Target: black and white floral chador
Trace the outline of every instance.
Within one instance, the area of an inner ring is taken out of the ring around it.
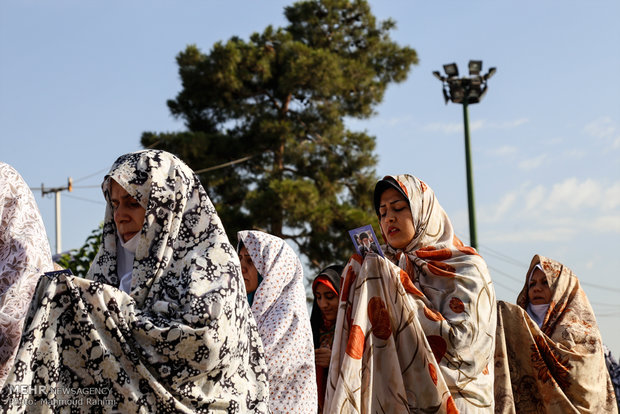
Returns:
[[[269,394],[262,345],[245,296],[238,257],[229,242],[216,211],[194,172],[176,157],[163,151],[145,150],[121,156],[113,165],[102,186],[107,202],[102,245],[85,279],[59,274],[42,278],[33,301],[15,367],[8,380],[12,386],[3,388],[2,401],[3,407],[18,411],[28,407],[18,405],[24,386],[30,387],[28,398],[41,405],[76,405],[84,411],[147,413],[180,412],[267,412]],[[110,185],[112,178],[147,210],[135,254],[129,295],[117,289],[119,282],[117,271],[117,232],[110,200]],[[78,391],[87,388],[98,392],[89,394],[90,400]]]

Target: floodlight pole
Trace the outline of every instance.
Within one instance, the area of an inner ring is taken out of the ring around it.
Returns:
[[[444,99],[446,104],[450,101],[463,105],[464,130],[466,165],[466,174],[468,198],[469,227],[470,235],[470,246],[476,249],[478,248],[476,226],[474,194],[473,175],[471,156],[468,111],[468,103],[479,103],[486,92],[488,79],[496,72],[496,67],[491,67],[485,76],[479,75],[482,68],[482,61],[473,60],[469,62],[469,77],[458,77],[458,68],[456,63],[444,65],[444,70],[447,76],[442,76],[439,71],[434,71],[433,75],[442,82]]]
[[[468,109],[468,104],[467,99],[464,99],[462,104],[463,106],[464,128],[465,148],[466,168],[468,199],[469,220],[470,242],[470,246],[476,249],[478,249],[476,227],[475,206],[474,195],[473,172],[471,159],[470,138],[469,132]]]

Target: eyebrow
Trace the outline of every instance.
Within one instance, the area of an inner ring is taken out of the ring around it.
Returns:
[[[406,200],[402,199],[399,199],[389,202],[389,204],[394,204],[401,201],[406,202]],[[386,206],[385,202],[384,204],[380,204],[379,208],[385,208]]]
[[[127,194],[121,197],[120,198],[120,199],[125,200],[130,198],[134,198],[129,194]],[[112,198],[114,197],[110,196],[110,200],[113,201],[118,201],[118,199],[116,198]]]

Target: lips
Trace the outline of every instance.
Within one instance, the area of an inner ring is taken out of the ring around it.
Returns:
[[[122,236],[125,243],[135,236],[138,232],[129,232],[122,234]]]
[[[392,235],[400,231],[398,228],[391,226],[388,229],[388,235]]]

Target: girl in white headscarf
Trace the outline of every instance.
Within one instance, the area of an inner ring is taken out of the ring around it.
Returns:
[[[102,186],[107,205],[101,247],[85,279],[62,274],[52,278],[42,278],[37,289],[15,365],[7,381],[13,386],[4,388],[1,401],[7,411],[20,411],[24,406],[20,385],[37,391],[27,396],[26,405],[80,405],[84,412],[101,408],[106,411],[131,413],[194,412],[267,412],[268,386],[263,353],[255,323],[245,297],[238,258],[206,193],[193,171],[175,156],[163,151],[145,150],[120,156],[105,177]]]
[[[306,297],[303,285],[303,270],[299,259],[291,247],[280,238],[258,231],[240,231],[238,235],[241,265],[248,292],[252,298],[252,309],[264,347],[268,370],[270,393],[270,408],[273,413],[298,413],[317,414],[317,396],[312,332],[306,304]]]
[[[7,164],[0,162],[0,388],[3,385],[13,362],[21,336],[24,320],[36,285],[43,272],[54,270],[47,236],[35,199],[28,186],[17,171]]]

